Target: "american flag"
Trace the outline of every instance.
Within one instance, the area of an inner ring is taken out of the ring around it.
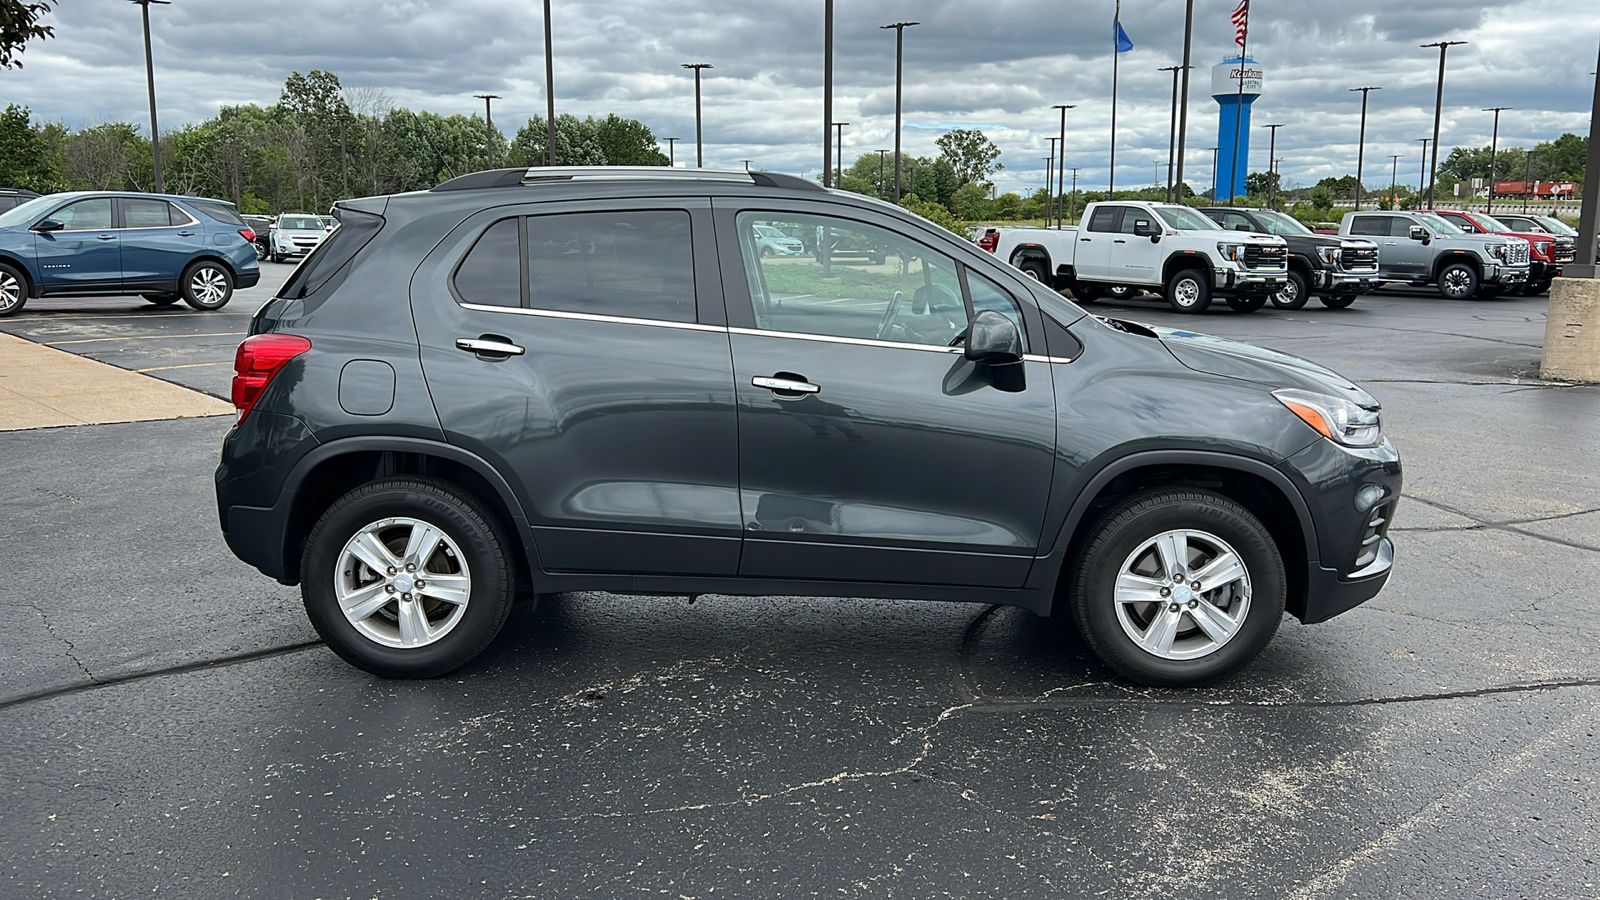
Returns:
[[[1241,0],[1240,4],[1232,13],[1231,20],[1236,29],[1235,41],[1242,49],[1246,44],[1248,29],[1249,0]]]

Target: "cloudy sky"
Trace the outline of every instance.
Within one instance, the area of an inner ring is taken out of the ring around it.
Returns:
[[[1488,145],[1492,117],[1481,107],[1514,106],[1501,119],[1501,145],[1525,144],[1571,131],[1586,133],[1600,30],[1600,4],[1590,0],[1253,0],[1250,51],[1266,70],[1266,91],[1255,106],[1256,123],[1279,122],[1278,151],[1285,180],[1293,185],[1354,171],[1360,102],[1347,88],[1374,84],[1368,126],[1366,181],[1387,184],[1391,154],[1401,153],[1401,181],[1417,181],[1421,137],[1430,135],[1438,52],[1417,45],[1443,39],[1469,41],[1450,52],[1441,143]],[[845,159],[893,146],[894,37],[877,26],[902,19],[923,22],[906,31],[904,146],[909,153],[934,155],[936,137],[952,127],[981,127],[1002,150],[1001,191],[1042,187],[1046,138],[1057,133],[1056,103],[1077,103],[1068,118],[1067,164],[1080,167],[1080,186],[1104,185],[1108,174],[1113,0],[836,0],[835,120],[845,121]],[[222,104],[274,102],[290,70],[330,69],[347,85],[381,89],[401,105],[445,113],[481,110],[474,93],[497,93],[495,120],[510,131],[544,108],[543,20],[537,0],[178,0],[152,9],[159,112],[163,128],[208,117]],[[678,160],[693,154],[693,78],[680,63],[710,62],[703,86],[707,165],[737,169],[743,164],[817,177],[821,165],[823,0],[553,0],[557,113],[638,117],[660,137],[680,136]],[[30,106],[36,117],[82,126],[113,120],[147,121],[139,11],[125,0],[62,0],[54,39],[29,46],[22,70],[0,71],[0,99]],[[1171,80],[1157,68],[1181,61],[1184,0],[1125,0],[1121,19],[1136,48],[1121,57],[1117,181],[1124,186],[1152,183],[1165,165]],[[1235,0],[1197,0],[1187,174],[1192,185],[1207,189],[1217,126],[1208,70],[1234,47],[1228,17]],[[1251,169],[1267,167],[1267,134],[1258,128],[1252,147]]]

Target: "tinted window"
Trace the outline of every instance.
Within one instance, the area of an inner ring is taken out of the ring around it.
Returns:
[[[1112,232],[1116,230],[1118,218],[1122,208],[1110,206],[1101,206],[1096,208],[1089,224],[1088,230],[1092,232]]]
[[[1251,220],[1245,216],[1236,212],[1209,213],[1212,219],[1218,221],[1221,226],[1227,230],[1234,231],[1253,232],[1260,231]]]
[[[1390,232],[1390,222],[1393,217],[1383,216],[1357,216],[1351,222],[1350,233],[1354,235],[1388,236]]]
[[[168,227],[174,220],[170,204],[162,200],[124,199],[122,203],[123,209],[124,228],[134,228]],[[186,221],[187,217],[177,218],[177,221]]]
[[[479,239],[458,268],[454,280],[456,291],[465,302],[490,305],[516,307],[521,305],[520,268],[520,255],[518,219],[506,219],[493,224]]]
[[[539,309],[692,323],[696,317],[693,260],[689,213],[681,211],[631,211],[530,216],[526,220],[529,306]]]
[[[293,272],[278,296],[292,299],[305,297],[324,286],[336,274],[381,230],[385,220],[380,216],[339,207],[335,216],[340,225],[321,242]]]
[[[971,297],[973,316],[987,309],[998,312],[1012,321],[1017,327],[1026,347],[1026,330],[1018,303],[1013,297],[993,282],[968,268],[967,277]]]
[[[226,224],[244,226],[245,222],[232,204],[213,200],[189,200],[188,203],[208,216]]]
[[[51,214],[49,218],[62,223],[65,230],[100,230],[112,228],[112,202],[110,198],[99,198],[74,202]]]
[[[737,224],[758,329],[948,347],[967,326],[967,314],[953,259],[896,233],[855,221],[818,216],[749,212],[738,215]],[[760,255],[758,228],[767,225],[806,232],[811,252],[795,256]]]

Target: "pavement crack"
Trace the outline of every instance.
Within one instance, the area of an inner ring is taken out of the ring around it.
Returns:
[[[957,683],[958,690],[963,700],[969,702],[977,699],[977,690],[974,686],[971,668],[972,654],[975,648],[977,638],[991,616],[1003,608],[1000,604],[992,604],[976,616],[964,631],[959,654],[959,667]]]
[[[1532,531],[1521,526],[1553,521],[1599,512],[1600,509],[1586,509],[1573,512],[1541,517],[1503,520],[1490,520],[1442,502],[1421,497],[1411,494],[1402,494],[1404,498],[1444,511],[1469,520],[1476,525],[1463,527],[1427,527],[1396,529],[1394,530],[1425,533],[1439,531],[1465,531],[1494,530],[1507,532],[1575,549],[1600,553],[1600,546],[1593,545]]]
[[[78,656],[73,642],[56,631],[49,616],[43,608],[32,601],[23,601],[39,615],[48,633],[66,646],[66,654],[81,671],[92,685],[97,685],[101,683],[100,679],[95,676]],[[84,687],[83,684],[75,687]]]
[[[11,697],[0,700],[0,710],[28,703],[139,681],[212,669],[222,668],[298,652],[323,645],[321,639],[285,645],[175,665],[157,669],[137,671],[114,676],[97,677],[90,674],[91,681],[45,689]],[[87,675],[88,671],[79,661],[79,665]]]

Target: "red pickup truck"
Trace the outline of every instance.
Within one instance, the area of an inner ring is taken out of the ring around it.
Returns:
[[[1531,268],[1528,280],[1520,293],[1531,296],[1546,293],[1554,279],[1562,274],[1562,265],[1574,263],[1576,256],[1576,243],[1571,237],[1515,231],[1486,213],[1454,210],[1438,210],[1434,213],[1469,233],[1490,234],[1520,238],[1529,242]]]

